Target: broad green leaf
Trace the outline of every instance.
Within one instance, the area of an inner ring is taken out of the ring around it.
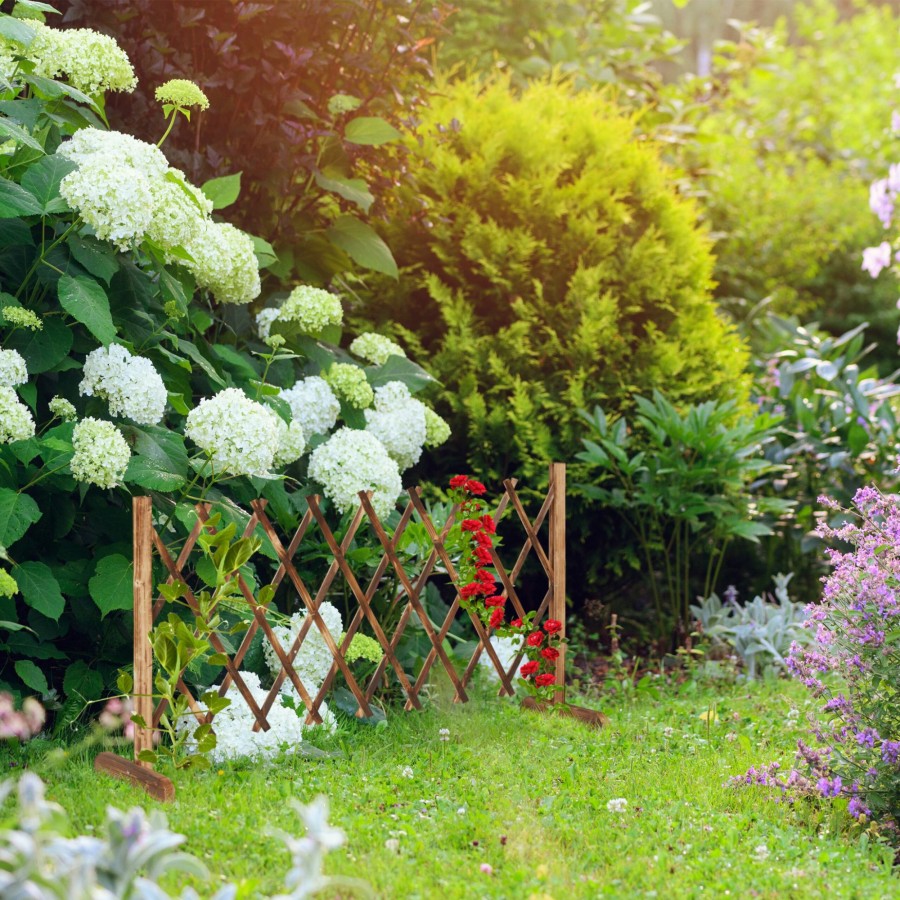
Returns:
[[[0,489],[0,543],[3,547],[8,548],[23,536],[30,526],[38,521],[42,514],[37,504],[29,495],[6,489]]]
[[[0,178],[0,218],[11,218],[26,215],[41,215],[42,207],[36,198],[28,191],[9,179]]]
[[[49,687],[45,675],[32,660],[18,660],[14,667],[17,674],[24,684],[31,689],[43,695],[49,693]]]
[[[428,386],[437,384],[436,380],[420,366],[407,358],[391,355],[381,367],[370,367],[366,369],[367,380],[373,388],[382,386],[392,381],[399,381],[405,384],[411,392],[416,392]]]
[[[230,175],[212,179],[204,183],[201,187],[201,191],[213,204],[213,208],[217,210],[225,208],[234,203],[238,198],[241,187],[241,171]]]
[[[179,489],[185,484],[188,471],[188,458],[182,436],[176,432],[155,426],[147,426],[140,428],[132,426],[123,429],[126,435],[135,437],[134,448],[135,452],[128,464],[124,481],[152,490],[170,491]]]
[[[257,258],[257,263],[260,268],[268,268],[274,265],[278,262],[278,257],[274,249],[270,243],[264,239],[254,235],[250,235],[252,241],[254,245],[254,251]]]
[[[39,0],[17,0],[16,6],[19,6],[46,13],[59,15],[61,13],[57,9],[50,5]]]
[[[76,163],[55,154],[45,157],[30,167],[21,180],[21,186],[29,191],[39,202],[43,214],[62,212],[68,210],[68,205],[59,195],[59,186],[62,179],[76,168]]]
[[[89,581],[89,590],[92,598],[104,617],[113,610],[129,610],[133,608],[133,563],[121,554],[114,554],[103,558],[98,562],[95,574]]]
[[[5,15],[0,18],[0,35],[10,40],[27,47],[33,40],[35,36],[35,29],[22,20]]]
[[[861,453],[865,448],[869,440],[868,432],[859,423],[854,423],[849,429],[847,437],[847,441],[850,452],[855,456]]]
[[[385,120],[379,117],[357,117],[347,123],[344,133],[345,139],[349,142],[362,145],[377,146],[397,140],[402,137],[400,132]]]
[[[358,98],[354,96],[346,94],[336,94],[329,99],[327,108],[331,115],[338,115],[355,110],[361,105],[362,101]]]
[[[73,340],[72,331],[59,316],[48,316],[43,318],[43,328],[37,332],[26,329],[17,329],[5,342],[5,347],[17,350],[26,361],[28,372],[32,375],[50,371],[66,358],[72,346]]]
[[[16,141],[16,143],[23,144],[43,154],[45,152],[41,144],[23,128],[16,124],[10,119],[6,117],[0,117],[0,136]]]
[[[101,285],[92,279],[82,276],[74,277],[64,275],[59,278],[58,289],[60,303],[71,316],[86,326],[93,335],[106,346],[116,338],[116,329],[113,323],[107,296]]]
[[[328,239],[336,246],[343,250],[359,265],[398,278],[397,266],[389,248],[371,227],[353,216],[345,215],[337,218],[327,232]]]
[[[67,241],[70,252],[77,262],[92,275],[101,279],[108,285],[113,277],[120,267],[115,250],[110,246],[92,238],[83,238],[77,235],[71,235]]]
[[[67,696],[76,695],[86,701],[93,701],[103,696],[104,680],[100,673],[92,669],[82,660],[78,660],[67,668],[63,682],[63,690]]]
[[[14,575],[26,604],[48,618],[57,621],[65,608],[65,600],[61,594],[59,584],[51,570],[46,564],[36,561],[28,561],[21,564],[14,569]]]
[[[338,195],[360,207],[364,212],[368,212],[374,200],[374,196],[369,192],[367,184],[363,179],[355,178],[348,178],[316,172],[314,176],[316,182],[320,188]]]
[[[56,81],[31,74],[23,76],[24,81],[32,86],[38,94],[53,99],[66,96],[88,107],[105,121],[105,115],[101,107],[88,95],[66,83]]]
[[[179,490],[186,484],[186,478],[166,470],[165,466],[158,461],[144,456],[131,456],[125,473],[124,481],[129,484],[133,484],[148,490],[154,490],[167,492]]]

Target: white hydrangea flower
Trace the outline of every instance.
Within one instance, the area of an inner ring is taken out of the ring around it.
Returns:
[[[22,327],[33,331],[42,330],[43,326],[42,319],[38,317],[35,313],[22,307],[7,306],[2,308],[2,317],[7,323],[16,327]]]
[[[278,435],[273,413],[266,407],[248,398],[239,388],[228,388],[209,398],[202,400],[187,416],[184,433],[199,447],[209,454],[217,473],[226,472],[235,475],[268,475],[273,465],[278,442]]]
[[[365,371],[358,366],[346,363],[333,363],[324,375],[326,381],[338,397],[345,399],[349,404],[359,409],[363,409],[369,406],[374,398],[374,393],[366,378]]]
[[[379,518],[384,518],[393,510],[402,486],[399,469],[378,439],[368,432],[344,427],[340,429],[310,454],[308,476],[321,484],[327,497],[331,500],[340,512],[345,512],[357,505],[359,491],[373,491],[372,504]]]
[[[312,623],[296,655],[293,666],[305,688],[314,697],[323,683],[333,661],[333,657],[318,627]],[[287,624],[273,626],[273,631],[285,652],[289,651],[307,616],[307,611],[294,613]],[[339,646],[344,624],[340,612],[334,605],[326,601],[320,605],[319,612],[330,635]],[[264,657],[274,680],[282,667],[276,653],[269,641],[263,643]],[[282,692],[291,693],[299,699],[295,688],[290,680],[286,678],[281,688]]]
[[[83,367],[84,376],[79,386],[81,395],[96,396],[107,401],[112,416],[124,416],[139,424],[157,424],[162,420],[168,396],[164,383],[151,362],[145,358],[134,356],[122,345],[112,344],[107,347],[100,347],[88,354]]]
[[[304,435],[310,437],[317,434],[324,434],[334,427],[340,411],[340,403],[328,383],[320,376],[309,376],[298,381],[289,389],[281,391],[280,397],[290,405],[293,420],[301,425]]]
[[[366,431],[371,433],[382,443],[389,454],[403,471],[418,462],[426,437],[426,424],[425,405],[411,396],[408,388],[401,382],[394,381],[375,389],[374,409],[365,410]]]
[[[55,396],[48,402],[48,408],[53,415],[65,421],[73,421],[76,417],[76,410],[73,404],[64,398],[59,396]]]
[[[168,161],[160,149],[154,145],[140,140],[122,132],[101,130],[94,128],[85,128],[79,130],[69,139],[59,146],[57,154],[81,165],[88,164],[100,157],[113,159],[123,166],[138,170],[149,180],[163,179],[169,169]]]
[[[0,386],[9,387],[26,383],[28,379],[27,367],[23,357],[15,350],[0,349]]]
[[[426,435],[425,442],[425,446],[431,448],[439,446],[446,442],[452,433],[449,424],[438,414],[426,405],[425,410]]]
[[[305,710],[300,702],[296,710],[276,700],[266,717],[271,728],[254,732],[255,715],[232,681],[226,694],[231,701],[230,705],[216,715],[212,725],[217,739],[216,747],[209,754],[210,761],[217,762],[246,758],[257,759],[271,759],[283,752],[295,752],[301,745],[309,729],[321,727],[331,734],[336,728],[336,719],[325,703],[321,704],[319,711],[323,721],[321,726],[304,726]],[[259,677],[252,672],[239,672],[257,706],[262,707],[269,692],[261,687]],[[179,729],[191,731],[196,727],[196,719],[189,717],[179,723]],[[193,738],[189,736],[186,743],[189,749],[193,744]]]
[[[268,307],[263,309],[256,315],[257,333],[261,340],[265,341],[270,337],[272,324],[278,319],[280,310],[275,307]]]
[[[54,79],[64,75],[72,86],[88,94],[95,94],[101,91],[133,91],[137,83],[134,71],[126,54],[113,38],[90,29],[57,29],[48,27],[33,19],[27,23],[36,31],[34,39],[25,52],[28,58],[35,62],[34,73],[42,77]]]
[[[350,345],[348,350],[355,355],[376,365],[383,365],[391,355],[406,357],[406,352],[401,346],[385,336],[372,332],[360,334]]]
[[[199,286],[209,289],[219,303],[246,304],[256,298],[261,290],[259,271],[253,243],[249,236],[228,223],[216,223],[206,219],[195,237],[183,247],[195,260],[184,264],[195,276]]]
[[[299,459],[305,451],[306,443],[302,427],[298,421],[285,422],[276,413],[272,412],[277,436],[277,446],[274,457],[274,464],[278,466],[285,466]]]
[[[151,187],[153,210],[147,230],[147,236],[166,251],[179,247],[183,248],[196,240],[213,208],[212,202],[197,188],[189,183],[181,171],[169,168],[166,177],[153,180]]]
[[[328,291],[307,285],[300,285],[292,291],[279,310],[278,321],[295,324],[303,333],[317,336],[327,325],[341,325],[343,321],[343,310],[339,296]]]
[[[112,423],[87,416],[76,424],[73,435],[73,444],[74,454],[70,464],[72,474],[77,481],[89,483],[104,488],[115,488],[123,479],[132,452],[125,438]]]
[[[0,443],[9,443],[34,437],[35,431],[35,424],[30,410],[19,399],[15,391],[10,387],[0,387]]]
[[[502,637],[494,635],[489,640],[504,669],[508,672],[516,658],[523,642],[522,635]],[[479,657],[478,664],[485,669],[487,677],[493,681],[499,681],[500,677],[490,656],[484,650]]]

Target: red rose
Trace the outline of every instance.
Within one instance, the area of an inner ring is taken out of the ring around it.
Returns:
[[[535,684],[540,687],[551,685],[555,683],[555,675],[548,673],[538,675],[535,679]]]
[[[489,534],[479,530],[474,535],[476,544],[483,547],[488,548],[493,546],[492,540]]]
[[[462,587],[459,592],[461,598],[470,598],[479,595],[485,595],[491,592],[491,587],[485,585],[479,582],[473,582]]]
[[[535,631],[528,635],[526,639],[526,645],[533,647],[537,647],[541,645],[544,639],[544,635],[539,631]]]
[[[449,482],[450,488],[454,489],[462,487],[466,484],[468,480],[468,476],[464,475],[458,475],[451,478]]]
[[[539,668],[540,663],[534,659],[523,664],[520,669],[520,673],[524,678],[534,674]]]
[[[479,481],[472,479],[468,479],[465,483],[465,488],[467,492],[476,496],[480,496],[486,493],[486,487]]]
[[[544,624],[544,630],[549,634],[555,634],[561,631],[562,627],[563,627],[560,621],[552,619],[547,619]]]
[[[496,577],[486,569],[478,569],[476,572],[476,579],[481,583],[493,586],[496,582]]]
[[[494,595],[486,598],[484,602],[487,608],[500,607],[505,605],[505,600],[502,596],[498,596]]]
[[[490,627],[494,629],[498,628],[504,622],[504,609],[501,607],[497,607],[491,614],[489,622]]]
[[[516,628],[522,628],[523,623],[521,618],[515,618],[510,622],[511,627]]]
[[[476,565],[488,566],[492,564],[492,558],[489,548],[479,545],[475,547],[474,554]]]
[[[483,527],[481,520],[477,519],[464,519],[461,524],[461,527],[464,532],[480,532]]]
[[[490,534],[496,534],[496,526],[493,518],[489,515],[483,515],[480,520],[484,531]]]
[[[553,661],[559,658],[560,653],[556,648],[550,647],[546,647],[540,651],[540,655],[546,660]]]

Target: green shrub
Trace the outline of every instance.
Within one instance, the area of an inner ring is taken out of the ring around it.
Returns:
[[[471,81],[445,85],[423,117],[409,147],[415,191],[399,192],[386,233],[403,269],[399,289],[370,297],[361,310],[387,330],[396,322],[442,383],[441,401],[450,413],[456,439],[443,456],[491,480],[515,474],[533,484],[545,478],[548,459],[571,459],[581,446],[577,409],[601,404],[612,416],[630,408],[632,396],[660,386],[675,405],[715,396],[746,400],[745,353],[741,341],[717,314],[710,295],[712,262],[707,239],[697,230],[693,204],[676,196],[652,146],[634,141],[633,122],[596,91],[576,91],[567,83],[544,81],[513,97],[503,78],[484,86]]]

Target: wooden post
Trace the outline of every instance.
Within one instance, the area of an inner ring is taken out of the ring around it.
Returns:
[[[133,678],[133,694],[134,712],[143,718],[147,727],[141,727],[135,723],[134,732],[134,756],[137,763],[146,768],[151,768],[149,763],[138,761],[138,756],[144,749],[153,750],[153,655],[149,635],[153,626],[152,531],[152,498],[144,496],[133,497],[133,603],[134,615],[133,648],[134,667]]]
[[[550,618],[555,619],[562,623],[560,638],[564,641],[566,634],[566,469],[565,463],[550,463],[550,489],[552,493],[549,527],[549,553],[552,575],[552,594],[549,613]],[[558,704],[565,703],[565,662],[566,652],[565,643],[561,643],[555,671],[557,689],[554,695],[554,702]]]

